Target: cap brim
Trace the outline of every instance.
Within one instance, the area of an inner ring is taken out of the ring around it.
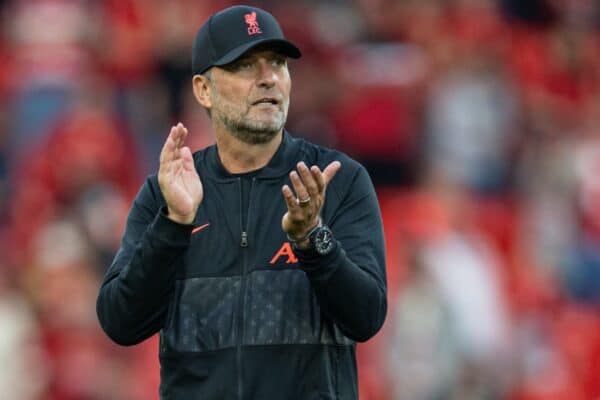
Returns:
[[[301,51],[292,43],[284,39],[263,39],[250,42],[237,47],[230,51],[212,64],[218,66],[223,66],[236,60],[244,54],[255,47],[263,45],[267,47],[272,44],[272,50],[294,59],[301,58]]]

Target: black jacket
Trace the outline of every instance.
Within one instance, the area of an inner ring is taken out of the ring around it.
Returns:
[[[149,178],[138,194],[131,209],[121,246],[102,284],[97,303],[97,311],[102,327],[116,343],[132,346],[160,331],[161,399],[193,400],[198,399],[354,399],[358,398],[355,342],[368,340],[380,329],[386,314],[386,282],[382,224],[376,196],[368,174],[361,165],[339,152],[323,148],[284,133],[283,142],[271,161],[252,180],[247,210],[242,210],[241,178],[229,175],[222,166],[215,145],[195,153],[194,161],[204,187],[204,197],[193,225],[180,225],[169,220],[164,213],[165,204],[155,176]],[[323,167],[336,159],[343,165],[328,187],[321,218],[331,229],[338,242],[334,252],[323,258],[292,253],[281,226],[286,207],[281,192],[282,185],[289,182],[288,174],[300,160]]]

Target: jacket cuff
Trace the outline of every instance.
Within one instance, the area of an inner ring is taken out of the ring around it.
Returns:
[[[169,247],[187,247],[190,242],[191,232],[193,228],[193,224],[180,224],[168,219],[166,207],[162,207],[149,228],[149,234],[152,243],[160,247],[168,246]]]
[[[335,246],[332,252],[325,256],[318,254],[315,250],[310,248],[305,250],[299,249],[295,249],[294,252],[300,263],[300,268],[307,274],[310,279],[323,280],[327,280],[336,271],[340,264],[340,260],[344,257],[345,254],[340,243],[336,240]]]

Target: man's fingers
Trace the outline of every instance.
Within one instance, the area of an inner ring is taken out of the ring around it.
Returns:
[[[303,184],[307,191],[308,196],[314,199],[316,199],[319,194],[318,186],[313,176],[308,168],[304,162],[297,163],[298,172],[302,180]],[[306,199],[306,197],[301,197],[302,199]]]
[[[325,185],[325,181],[322,173],[319,167],[315,165],[313,165],[310,170],[313,177],[317,185],[318,190],[319,194],[324,192]]]
[[[307,190],[300,177],[296,171],[293,171],[290,173],[290,177],[294,190],[299,201],[306,199],[310,196]]]
[[[176,127],[172,127],[170,132],[161,150],[160,159],[161,163],[169,161],[173,158],[173,154],[175,147],[175,142],[174,140]]]
[[[172,127],[163,147],[161,151],[160,158],[160,162],[162,163],[171,161],[180,157],[180,149],[184,142],[188,134],[187,128],[180,122],[178,124]]]
[[[175,127],[174,135],[175,143],[174,156],[177,158],[181,157],[180,156],[180,151],[185,139],[187,135],[187,130],[181,122],[179,122]]]
[[[188,170],[190,171],[194,169],[194,165],[193,158],[190,148],[186,146],[185,146],[180,149],[180,153],[183,164],[184,169]]]
[[[180,125],[183,131],[183,139],[187,138],[188,132],[189,134],[188,130],[183,123],[180,123]]]
[[[180,122],[175,126],[176,142],[177,148],[181,148],[188,134],[188,131],[186,127]]]
[[[295,207],[297,206],[296,201],[296,199],[291,189],[288,185],[284,185],[282,188],[282,193],[285,200],[287,206],[290,211]]]
[[[326,186],[329,182],[330,182],[341,167],[341,163],[338,161],[334,161],[328,165],[323,172],[324,181]]]

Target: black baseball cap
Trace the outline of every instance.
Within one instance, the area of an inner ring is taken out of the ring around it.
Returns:
[[[256,7],[239,5],[225,9],[214,14],[202,25],[197,34],[194,42],[192,54],[192,74],[201,74],[213,66],[221,66],[233,62],[249,50],[259,45],[272,45],[274,50],[292,58],[299,58],[301,54],[299,49],[284,37],[283,33],[275,17],[266,11]]]

